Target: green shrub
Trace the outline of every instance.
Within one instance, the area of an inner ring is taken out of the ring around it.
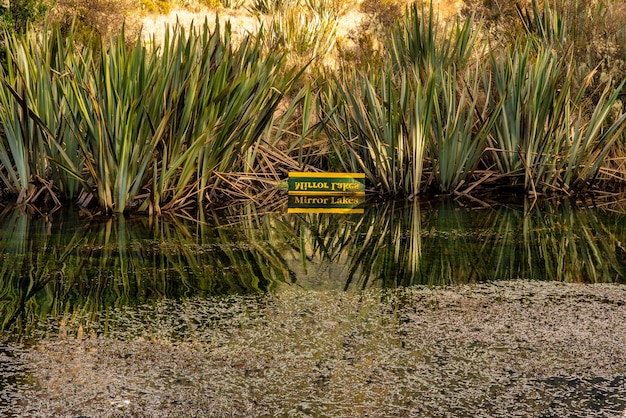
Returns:
[[[40,0],[19,0],[15,1],[7,1],[4,5],[0,6],[0,27],[12,31],[22,33],[26,31],[29,25],[36,25],[42,23],[51,7],[50,3]]]

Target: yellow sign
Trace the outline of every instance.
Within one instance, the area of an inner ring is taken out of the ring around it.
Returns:
[[[353,213],[360,214],[364,213],[364,209],[360,207],[365,201],[365,195],[345,195],[341,196],[335,195],[328,196],[316,195],[289,195],[288,208],[288,213],[338,213],[349,214]]]
[[[365,195],[365,175],[362,173],[331,173],[309,172],[290,172],[288,182],[288,193],[291,195],[328,195]]]

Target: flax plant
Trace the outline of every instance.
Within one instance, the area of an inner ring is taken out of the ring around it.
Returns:
[[[466,85],[459,85],[457,72],[453,69],[434,72],[424,84],[415,67],[396,75],[385,70],[377,77],[353,74],[351,81],[336,79],[336,89],[339,93],[339,97],[332,92],[324,92],[322,98],[324,109],[332,109],[328,113],[326,127],[331,138],[340,137],[340,141],[333,142],[339,163],[345,169],[359,169],[364,171],[370,180],[383,193],[396,195],[415,196],[419,194],[423,181],[424,165],[428,160],[439,191],[452,192],[465,182],[479,163],[487,140],[500,109],[500,103],[492,103],[490,86],[491,81],[486,71],[468,69],[464,72]],[[483,102],[479,103],[478,95],[483,96]]]
[[[285,55],[278,53],[264,53],[261,39],[257,38],[249,38],[233,52],[228,48],[229,53],[224,57],[221,65],[225,67],[225,79],[219,91],[210,82],[209,86],[214,93],[219,93],[211,104],[210,108],[218,118],[205,148],[199,175],[213,170],[222,171],[250,170],[254,168],[245,165],[240,156],[247,150],[258,144],[267,129],[272,125],[275,112],[285,94],[303,73],[285,65]],[[203,177],[200,184],[200,190],[204,189],[207,179]],[[212,198],[210,193],[207,198]]]
[[[220,3],[222,7],[229,9],[239,9],[244,5],[245,1],[246,0],[220,0]]]
[[[388,70],[384,70],[375,77],[354,73],[350,78],[340,79],[336,77],[332,88],[322,92],[320,103],[325,119],[327,131],[333,146],[338,165],[347,170],[362,170],[372,185],[384,194],[415,196],[420,192],[425,151],[428,138],[434,105],[436,80],[432,78],[423,84],[413,68],[396,76]]]
[[[0,121],[3,135],[0,141],[0,160],[5,171],[0,171],[0,178],[9,194],[18,195],[16,203],[28,202],[37,193],[33,184],[37,177],[45,179],[48,166],[47,155],[47,136],[39,122],[37,111],[56,112],[56,107],[50,100],[48,92],[51,87],[51,68],[43,65],[45,59],[37,41],[31,40],[35,35],[31,34],[25,43],[17,34],[5,34],[4,39],[7,45],[5,58],[6,64],[1,70],[2,85],[0,89]]]
[[[80,79],[74,78],[65,87],[64,94],[77,104],[68,117],[79,141],[101,208],[108,212],[122,212],[133,207],[155,213],[184,206],[194,200],[200,202],[212,199],[219,181],[213,176],[214,172],[239,171],[245,168],[241,156],[260,139],[272,123],[275,109],[299,74],[288,69],[278,72],[284,62],[284,55],[265,52],[259,36],[246,38],[237,46],[232,45],[229,24],[222,31],[218,20],[216,29],[211,32],[206,21],[199,32],[192,28],[188,34],[179,25],[166,35],[162,50],[154,49],[149,51],[138,41],[130,49],[125,46],[123,36],[113,39],[109,48],[103,48],[97,71]],[[75,169],[72,174],[81,176]]]
[[[587,101],[580,104],[576,113],[576,120],[573,126],[569,149],[569,155],[563,159],[561,171],[562,181],[569,190],[586,190],[592,187],[598,179],[601,170],[609,164],[607,157],[623,139],[623,133],[626,126],[626,113],[613,117],[614,107],[618,102],[625,80],[616,89],[612,89],[609,83],[598,100],[591,105],[592,109],[590,116]]]
[[[219,34],[204,33],[204,38],[192,29],[188,35],[179,24],[171,28],[167,28],[162,48],[151,52],[152,65],[160,67],[161,75],[156,81],[154,88],[155,98],[161,97],[161,100],[151,100],[148,109],[149,118],[154,130],[157,123],[165,123],[166,129],[156,145],[160,158],[152,162],[151,196],[142,207],[158,214],[164,205],[164,209],[186,203],[187,196],[194,196],[193,187],[196,183],[197,159],[205,140],[204,135],[213,128],[216,122],[216,116],[211,117],[210,113],[216,109],[202,107],[208,102],[206,93],[200,94],[202,74],[212,62],[220,62],[224,53],[224,46]],[[216,74],[216,83],[224,79],[224,74]],[[199,44],[206,41],[203,50]]]
[[[275,118],[275,122],[271,128],[266,131],[264,142],[271,149],[273,154],[280,163],[273,166],[267,166],[267,172],[278,172],[276,168],[289,169],[293,171],[301,171],[306,167],[323,167],[326,156],[327,141],[321,134],[323,130],[323,123],[320,123],[319,116],[316,112],[319,101],[319,92],[315,84],[306,83],[290,101],[288,107]]]
[[[176,72],[176,53],[191,61],[190,73],[182,79],[182,84],[167,86],[166,97],[170,97],[165,112],[171,111],[172,124],[160,146],[169,149],[167,156],[174,162],[171,167],[162,166],[161,181],[177,176],[171,201],[176,202],[186,195],[191,185],[197,200],[212,199],[216,183],[210,176],[213,170],[221,172],[249,171],[255,169],[246,165],[242,156],[261,139],[273,122],[275,110],[285,94],[301,74],[284,67],[284,54],[264,52],[260,32],[257,37],[249,37],[236,47],[231,42],[229,24],[222,35],[218,30],[210,32],[206,24],[200,34],[190,33],[187,41],[179,30],[170,43],[174,53],[166,57]],[[158,187],[160,194],[168,191],[164,183]]]
[[[25,198],[23,187],[17,202],[36,198],[44,186],[54,199],[54,193],[58,192],[67,199],[75,198],[84,185],[81,177],[71,173],[80,173],[83,166],[82,157],[78,151],[78,143],[65,115],[73,105],[63,94],[63,85],[73,76],[91,70],[91,56],[88,49],[82,48],[75,44],[71,32],[64,36],[58,27],[45,27],[43,33],[29,32],[22,37],[5,33],[4,40],[8,47],[3,78],[4,85],[0,94],[4,103],[0,115],[5,127],[4,143],[9,143],[10,155],[3,151],[2,162],[13,178],[19,177],[31,184],[30,197]],[[25,160],[20,147],[22,143],[28,145],[27,153],[30,157]],[[41,188],[36,191],[35,185]],[[16,190],[9,188],[12,193]]]
[[[559,161],[566,149],[572,117],[572,100],[571,84],[572,70],[567,67],[568,62],[551,51],[540,49],[535,56],[529,46],[514,48],[500,60],[492,57],[495,88],[499,97],[503,100],[502,109],[494,126],[493,157],[500,173],[510,177],[511,183],[523,183],[524,189],[534,194],[547,188],[559,188],[558,168]]]
[[[461,86],[457,82],[459,76],[453,67],[446,71],[441,71],[438,95],[433,114],[433,133],[430,137],[430,153],[435,165],[434,170],[438,191],[449,193],[455,191],[464,185],[479,164],[492,128],[501,109],[501,103],[491,104],[491,75],[478,64],[465,70],[462,74]],[[481,104],[478,97],[482,95]]]
[[[0,177],[4,189],[7,193],[18,196],[17,202],[21,203],[29,200],[33,193],[29,185],[32,179],[31,172],[35,169],[31,165],[32,160],[31,156],[36,156],[37,149],[31,150],[31,143],[30,139],[35,128],[31,119],[26,115],[27,111],[15,101],[10,91],[4,87],[0,91],[0,117],[2,124],[3,135],[0,141]],[[22,95],[24,91],[22,87],[21,91]]]
[[[378,73],[356,74],[334,78],[333,87],[322,93],[322,110],[329,137],[342,139],[333,143],[335,156],[340,167],[364,170],[373,185],[383,193],[396,195],[417,196],[424,182],[423,173],[426,168],[432,170],[440,191],[451,192],[464,182],[478,164],[494,117],[500,107],[484,100],[478,109],[478,96],[491,96],[490,81],[487,72],[466,67],[477,36],[473,31],[474,23],[470,18],[461,25],[458,21],[446,34],[441,36],[431,7],[427,12],[413,5],[391,32],[386,46],[392,63]],[[464,86],[458,83],[461,73],[466,78]]]
[[[467,65],[473,51],[479,32],[473,19],[469,18],[461,22],[457,19],[451,27],[443,26],[436,20],[431,1],[426,11],[423,4],[419,10],[417,3],[413,3],[406,11],[404,15],[396,24],[390,34],[387,43],[387,47],[393,67],[397,70],[401,70],[410,65],[415,67],[424,82],[434,73],[454,67],[461,69]]]
[[[289,0],[252,0],[249,10],[255,13],[263,14],[267,14],[284,9],[286,4],[289,4]]]
[[[494,126],[491,147],[492,157],[500,173],[508,177],[511,183],[523,185],[524,189],[533,195],[543,192],[565,192],[588,188],[595,181],[600,170],[606,162],[605,158],[619,139],[626,122],[626,116],[620,115],[612,120],[612,110],[619,96],[620,89],[610,91],[609,85],[595,104],[584,98],[586,85],[575,91],[573,86],[574,72],[571,57],[563,57],[550,50],[539,48],[535,54],[535,46],[516,46],[507,56],[499,58],[492,56],[495,90],[503,102],[501,111]]]
[[[350,5],[346,0],[304,0],[303,3],[314,11],[321,13],[326,11],[330,11],[336,15],[342,15]]]
[[[556,47],[564,47],[568,40],[568,36],[572,31],[569,21],[562,16],[558,11],[550,7],[550,1],[543,1],[543,7],[535,0],[531,0],[530,9],[525,9],[516,3],[516,8],[526,35],[531,41],[535,41],[539,45],[550,45]]]
[[[146,104],[150,99],[149,95],[157,75],[157,68],[149,67],[145,49],[138,40],[129,50],[124,41],[124,36],[112,40],[108,48],[102,47],[100,61],[94,72],[85,74],[83,79],[75,79],[66,86],[65,95],[77,104],[68,117],[71,122],[96,190],[99,206],[107,212],[122,212],[131,207],[137,194],[145,184],[146,173],[149,163],[154,156],[153,151],[159,138],[159,132],[150,132],[148,119],[145,110]]]

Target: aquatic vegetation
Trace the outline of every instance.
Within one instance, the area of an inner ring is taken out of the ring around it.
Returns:
[[[234,42],[230,23],[184,28],[179,25],[166,29],[162,43],[125,40],[125,32],[106,41],[94,38],[78,42],[76,28],[49,27],[22,37],[5,33],[6,54],[0,89],[0,193],[20,203],[59,206],[68,201],[106,213],[135,211],[157,214],[242,198],[271,203],[288,171],[329,170],[365,172],[371,193],[413,199],[426,194],[471,195],[510,186],[529,195],[564,195],[624,187],[623,142],[626,118],[621,105],[623,81],[598,76],[598,70],[580,66],[567,46],[574,28],[572,15],[533,1],[530,11],[519,9],[522,33],[507,44],[488,45],[480,21],[469,18],[446,23],[436,18],[433,5],[411,6],[384,34],[379,60],[358,69],[348,63],[326,68],[324,62],[335,42],[339,15],[345,11],[344,1],[297,1],[299,8],[275,4],[265,27]]]
[[[322,58],[331,51],[345,0],[252,0],[269,26],[235,41],[229,25],[166,29],[163,43],[128,41],[123,34],[108,41],[85,41],[74,29],[50,27],[23,37],[5,34],[5,56],[0,70],[0,206],[15,198],[23,211],[0,211],[0,413],[38,415],[53,410],[56,415],[588,415],[598,411],[619,415],[624,409],[624,288],[609,283],[626,283],[626,232],[622,206],[606,207],[594,200],[588,207],[560,198],[578,193],[621,188],[626,180],[622,81],[606,64],[580,59],[570,40],[580,29],[565,12],[533,1],[529,11],[517,6],[518,25],[511,25],[514,43],[483,39],[482,22],[467,18],[444,26],[433,15],[433,8],[410,7],[395,26],[384,20],[398,11],[398,1],[364,2],[365,7],[378,7],[389,15],[378,17],[385,24],[382,58],[356,70],[351,62],[326,68]],[[364,171],[370,193],[410,199],[368,205],[362,215],[287,214],[281,183],[288,171],[316,170]],[[505,207],[481,194],[503,187],[518,193]],[[93,210],[45,212],[42,204],[58,207],[70,200]],[[557,194],[554,200],[518,200],[521,192],[534,197]],[[420,200],[426,194],[449,194],[459,199]],[[469,209],[458,203],[473,200],[480,205]],[[239,0],[221,2],[238,8]]]
[[[595,104],[586,103],[583,99],[585,86],[577,92],[573,85],[573,59],[542,48],[535,52],[535,46],[517,47],[504,57],[492,57],[494,82],[497,94],[503,101],[502,110],[495,125],[492,146],[493,158],[500,172],[508,177],[512,184],[523,178],[524,189],[534,194],[548,190],[562,190],[567,193],[571,189],[584,189],[597,177],[598,171],[613,144],[620,140],[625,120],[624,116],[614,119],[611,111],[618,97],[619,88],[611,93],[606,89]]]
[[[50,198],[56,198],[54,193],[49,187],[50,182],[56,183],[58,188],[72,197],[79,191],[76,181],[53,167],[49,161],[49,157],[58,156],[59,150],[51,139],[52,131],[63,144],[62,149],[71,153],[77,143],[70,137],[70,133],[61,113],[67,104],[60,101],[61,91],[57,79],[62,78],[65,68],[72,66],[75,53],[71,39],[63,40],[58,32],[46,39],[30,31],[24,39],[13,33],[5,36],[6,49],[5,64],[0,70],[3,86],[0,90],[0,122],[2,126],[2,135],[0,139],[0,183],[11,194],[17,195],[17,203],[27,202],[35,198],[43,191],[47,191]],[[39,190],[34,184],[40,185]]]
[[[355,73],[333,78],[333,84],[321,93],[320,112],[325,115],[326,128],[342,169],[364,171],[375,188],[387,194],[413,196],[420,194],[423,181],[424,165],[430,157],[430,170],[436,177],[439,191],[451,192],[461,185],[476,167],[481,156],[491,125],[488,121],[477,133],[475,127],[479,120],[491,120],[497,112],[487,110],[492,103],[485,101],[481,110],[476,98],[484,88],[489,96],[490,85],[482,85],[483,71],[465,69],[475,41],[471,19],[461,25],[457,22],[450,32],[456,35],[440,40],[432,13],[419,13],[417,6],[413,6],[391,32],[388,48],[392,63],[377,73]],[[458,79],[465,76],[464,85],[457,85]]]
[[[596,71],[587,73],[582,84],[578,83],[579,71],[571,54],[555,51],[549,46],[563,37],[558,14],[546,11],[526,26],[541,25],[507,49],[494,48],[485,54],[475,48],[477,36],[471,19],[455,24],[448,37],[438,35],[440,27],[434,22],[433,13],[420,13],[415,5],[390,35],[388,49],[392,64],[376,72],[349,74],[332,78],[333,85],[321,91],[320,113],[325,115],[326,128],[334,149],[338,165],[342,169],[361,169],[367,174],[373,188],[384,194],[413,197],[429,190],[430,186],[443,193],[467,193],[486,180],[492,185],[519,184],[522,190],[534,196],[555,193],[568,194],[592,189],[601,180],[617,179],[621,174],[613,173],[602,178],[602,168],[610,163],[608,157],[621,141],[626,118],[621,112],[616,115],[622,85],[604,84],[604,91],[591,98],[587,90]],[[542,31],[543,42],[534,37],[535,30]],[[549,22],[558,33],[548,35]],[[469,59],[474,52],[478,53],[476,61]],[[418,141],[408,140],[416,132]]]
[[[374,78],[364,74],[354,74],[344,79],[335,78],[333,86],[321,92],[319,104],[325,122],[324,126],[334,151],[335,169],[364,172],[371,185],[388,194],[416,196],[420,191],[425,153],[433,108],[434,92],[436,82],[433,77],[424,84],[411,69],[396,76],[387,69]]]
[[[72,47],[71,39],[61,39],[59,28],[54,29],[46,47],[40,46],[40,38],[32,36],[25,39],[11,38],[14,45],[9,56],[9,72],[5,77],[0,118],[4,123],[5,141],[0,149],[0,157],[7,174],[1,177],[9,193],[24,194],[36,178],[46,179],[50,159],[54,162],[66,198],[75,198],[77,180],[83,187],[83,191],[96,197],[100,208],[107,212],[122,212],[132,208],[159,213],[163,208],[184,206],[190,199],[211,200],[216,181],[213,171],[239,171],[252,169],[242,159],[242,153],[253,147],[272,123],[274,112],[283,96],[298,76],[298,72],[283,68],[284,55],[264,52],[260,39],[251,37],[235,47],[231,43],[229,26],[211,31],[206,22],[200,32],[193,30],[188,34],[180,26],[173,29],[163,48],[149,50],[139,41],[128,48],[122,35],[113,39],[109,47],[101,46],[101,57],[67,53]],[[46,61],[45,48],[52,50],[64,51],[59,62]]]

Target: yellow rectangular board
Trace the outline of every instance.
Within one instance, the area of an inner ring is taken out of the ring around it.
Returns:
[[[359,214],[365,213],[362,205],[365,201],[365,195],[318,195],[289,195],[288,206],[288,213],[331,213],[350,214],[354,213]]]
[[[342,195],[346,194],[353,195],[365,195],[365,177],[364,173],[334,173],[312,172],[290,172],[288,182],[288,194],[293,195]]]

